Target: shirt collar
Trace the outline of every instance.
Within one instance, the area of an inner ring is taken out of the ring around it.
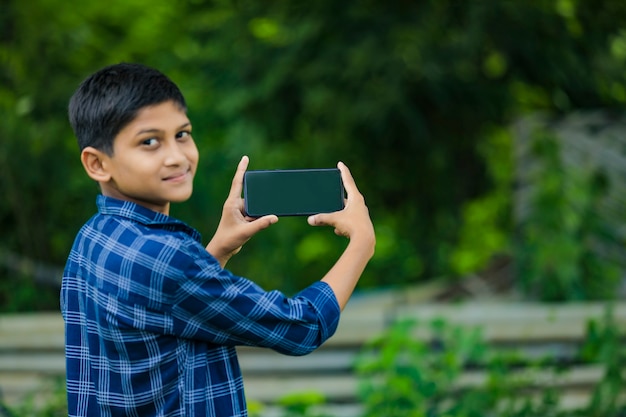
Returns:
[[[179,220],[162,213],[156,212],[133,202],[121,200],[99,194],[97,197],[96,202],[100,214],[122,217],[147,226],[152,227],[161,228],[174,231],[179,230],[183,231],[199,242],[202,240],[199,232],[185,223]]]

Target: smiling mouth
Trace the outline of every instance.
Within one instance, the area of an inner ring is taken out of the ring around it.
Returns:
[[[167,177],[163,178],[163,181],[177,181],[185,179],[189,174],[190,174],[191,170],[190,168],[183,172],[178,172],[171,175]]]

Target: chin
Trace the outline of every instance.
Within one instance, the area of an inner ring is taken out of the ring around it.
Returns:
[[[179,203],[187,201],[191,197],[192,193],[190,191],[189,193],[179,194],[171,197],[169,200],[170,201],[174,203]]]

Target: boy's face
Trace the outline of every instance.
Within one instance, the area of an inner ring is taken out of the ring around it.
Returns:
[[[192,195],[193,181],[197,166],[199,153],[191,135],[191,124],[185,113],[171,100],[163,103],[141,109],[134,120],[122,129],[115,138],[113,144],[113,152],[111,156],[101,153],[101,166],[105,175],[99,181],[103,194],[118,199],[131,201],[158,212],[169,214],[170,202],[181,202],[186,200]]]

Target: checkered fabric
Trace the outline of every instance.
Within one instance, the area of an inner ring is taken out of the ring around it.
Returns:
[[[267,347],[288,355],[304,355],[318,347],[336,331],[340,313],[336,298],[327,283],[317,282],[291,298],[277,291],[265,291],[257,285],[222,268],[201,243],[200,233],[180,221],[130,202],[122,201],[99,195],[97,199],[98,211],[80,230],[69,255],[64,274],[61,293],[61,308],[65,322],[67,381],[69,416],[220,416],[247,416],[242,377],[235,349],[237,345]]]

